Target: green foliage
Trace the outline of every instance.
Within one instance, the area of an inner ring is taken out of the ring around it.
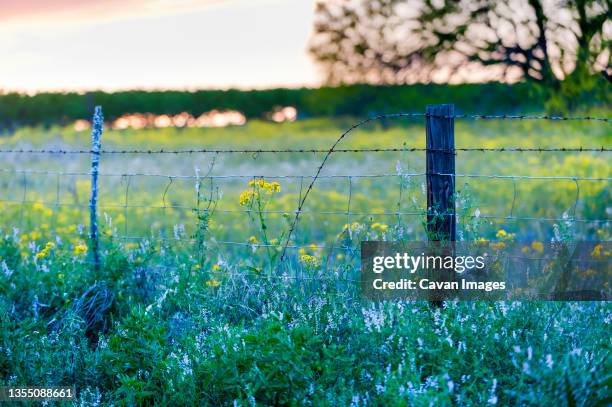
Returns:
[[[141,307],[134,306],[127,315],[121,319],[108,337],[100,339],[100,365],[102,372],[103,387],[115,389],[117,397],[127,404],[141,404],[154,401],[157,389],[164,388],[167,378],[163,362],[172,348],[166,337],[165,323],[156,318]]]
[[[114,322],[96,339],[87,336],[83,324],[49,324],[52,315],[61,315],[66,308],[60,303],[50,303],[53,312],[35,314],[27,297],[13,295],[24,288],[17,275],[30,272],[31,265],[21,262],[11,276],[0,275],[11,284],[0,302],[0,384],[76,384],[81,401],[99,398],[95,405],[296,405],[308,403],[315,405],[419,405],[484,404],[496,401],[498,405],[549,405],[565,400],[588,405],[603,404],[608,393],[606,372],[610,369],[607,325],[612,311],[608,303],[535,303],[503,302],[445,303],[443,308],[432,308],[426,303],[397,302],[376,304],[359,301],[351,290],[340,292],[322,283],[312,285],[269,281],[229,264],[220,287],[208,287],[201,278],[195,285],[183,282],[193,278],[192,273],[169,273],[159,278],[153,302],[148,303],[128,294],[137,276],[126,272],[113,290],[123,306],[113,307],[111,318]],[[166,251],[164,257],[150,260],[174,270],[196,263],[186,254]],[[71,284],[46,283],[55,289],[76,294],[80,289]],[[133,252],[107,254],[104,264],[112,264],[111,256],[131,257]],[[54,261],[48,264],[52,271],[63,267]]]
[[[40,93],[33,96],[13,93],[0,94],[0,128],[12,130],[25,125],[42,125],[67,124],[79,119],[90,120],[94,105],[103,105],[105,120],[112,120],[128,113],[176,114],[186,112],[196,116],[214,109],[225,110],[229,109],[241,111],[248,119],[265,119],[276,106],[296,106],[300,118],[328,116],[365,116],[376,113],[405,111],[416,112],[423,111],[427,103],[456,103],[460,112],[477,113],[509,113],[541,110],[546,100],[538,85],[520,83],[511,85],[496,83],[480,84],[447,85],[423,84],[392,86],[352,85],[351,86],[291,89],[252,90],[248,91],[234,90],[221,91],[211,90],[190,92],[168,91],[128,91],[111,93],[93,92],[84,94],[70,93]],[[588,106],[609,103],[609,96],[600,92],[586,102]]]
[[[594,76],[588,72],[580,71],[575,71],[571,76],[560,82],[558,89],[552,89],[546,92],[547,98],[545,105],[546,110],[552,113],[559,114],[566,114],[576,109],[580,106],[590,105],[595,99],[601,101],[601,104],[609,106],[612,104],[612,94],[610,82],[600,76]]]

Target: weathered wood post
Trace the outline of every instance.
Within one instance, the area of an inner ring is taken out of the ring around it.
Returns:
[[[456,215],[454,198],[455,174],[454,116],[454,105],[449,104],[441,105],[427,105],[426,110],[426,156],[427,212],[428,237],[430,241],[455,241],[456,233]]]
[[[91,188],[90,211],[90,239],[91,253],[93,262],[94,270],[98,271],[100,267],[99,242],[98,232],[97,211],[98,183],[98,176],[100,159],[101,139],[103,128],[103,115],[101,106],[96,106],[94,112],[92,123],[92,137],[91,160]]]
[[[427,194],[427,234],[429,242],[441,242],[435,244],[429,243],[428,250],[433,255],[443,256],[452,255],[454,251],[453,243],[456,239],[456,214],[454,197],[455,187],[454,105],[449,104],[441,105],[427,105],[426,110],[426,172]],[[439,281],[454,281],[456,277],[454,270],[441,269],[428,271],[430,280]],[[429,297],[434,305],[441,306],[443,300],[448,298],[447,292],[440,290],[431,290]]]

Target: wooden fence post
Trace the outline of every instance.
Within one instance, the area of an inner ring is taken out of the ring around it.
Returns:
[[[427,105],[426,110],[426,171],[427,193],[427,233],[428,241],[442,242],[438,244],[428,243],[428,254],[445,257],[454,253],[453,244],[446,243],[455,241],[456,233],[456,217],[454,197],[455,173],[454,128],[454,105],[450,104],[442,105]],[[454,270],[439,269],[431,270],[427,269],[427,275],[430,280],[441,282],[450,282],[455,281],[456,277]],[[429,299],[434,306],[441,307],[444,300],[452,297],[452,293],[442,290],[431,290],[429,294]]]
[[[103,119],[102,108],[96,105],[94,112],[92,123],[92,137],[91,160],[91,188],[90,211],[90,241],[94,270],[98,271],[100,268],[100,262],[99,247],[97,206],[98,190],[98,175],[100,159],[101,139],[103,128]]]
[[[451,103],[442,105],[427,105],[426,110],[426,172],[427,194],[427,227],[428,241],[456,241],[456,214],[454,198],[455,184],[454,107]]]

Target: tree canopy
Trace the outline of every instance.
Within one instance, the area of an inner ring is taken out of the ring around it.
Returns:
[[[309,44],[309,51],[324,71],[328,82],[332,84],[364,82],[378,84],[399,84],[421,82],[443,82],[448,83],[494,81],[512,82],[520,80],[534,81],[552,89],[559,89],[564,79],[575,77],[574,83],[601,75],[609,82],[611,75],[612,11],[611,0],[324,0],[316,3],[314,31]]]

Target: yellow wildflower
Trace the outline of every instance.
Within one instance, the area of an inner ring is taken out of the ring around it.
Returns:
[[[239,198],[239,204],[242,206],[250,205],[254,200],[257,196],[257,193],[253,191],[246,191],[242,192]]]
[[[35,255],[35,259],[41,259],[47,256],[48,255],[50,250],[55,247],[55,244],[52,242],[47,242],[43,249]]]
[[[316,256],[305,254],[304,254],[299,257],[299,261],[305,265],[310,266],[317,266],[318,264],[318,260]]]
[[[258,244],[258,241],[256,237],[254,236],[250,236],[248,240],[249,243],[254,244]]]
[[[222,268],[217,264],[214,264],[212,267],[212,271],[217,272]]]
[[[486,239],[482,237],[481,237],[475,242],[480,246],[485,246],[487,245],[489,241]]]
[[[281,188],[279,183],[277,182],[272,182],[270,183],[266,182],[262,179],[259,179],[255,180],[251,180],[248,185],[253,188],[257,190],[262,190],[269,193],[273,193],[280,192]]]
[[[376,222],[371,225],[372,229],[382,232],[386,232],[388,228],[388,225],[381,223]]]
[[[494,249],[500,249],[505,247],[507,245],[503,242],[495,242],[497,243],[492,243],[491,246]]]
[[[544,246],[542,242],[538,241],[534,241],[531,246],[533,249],[539,253],[542,253],[544,249]]]
[[[254,180],[250,181],[248,185],[252,187],[264,187],[265,185],[265,181],[262,179],[258,179],[260,180]]]
[[[212,279],[208,281],[207,281],[206,285],[210,287],[216,287],[220,286],[221,283],[219,281]]]
[[[522,253],[526,254],[530,254],[531,250],[528,246],[523,246],[521,250]]]
[[[499,238],[503,238],[507,236],[508,235],[506,231],[503,229],[501,229],[497,232],[496,237]]]
[[[77,244],[76,246],[75,244],[74,250],[73,252],[75,256],[78,256],[87,252],[88,249],[86,245],[82,244]]]
[[[591,256],[597,258],[601,257],[601,252],[603,248],[603,245],[601,244],[597,244],[593,249],[591,253]]]

